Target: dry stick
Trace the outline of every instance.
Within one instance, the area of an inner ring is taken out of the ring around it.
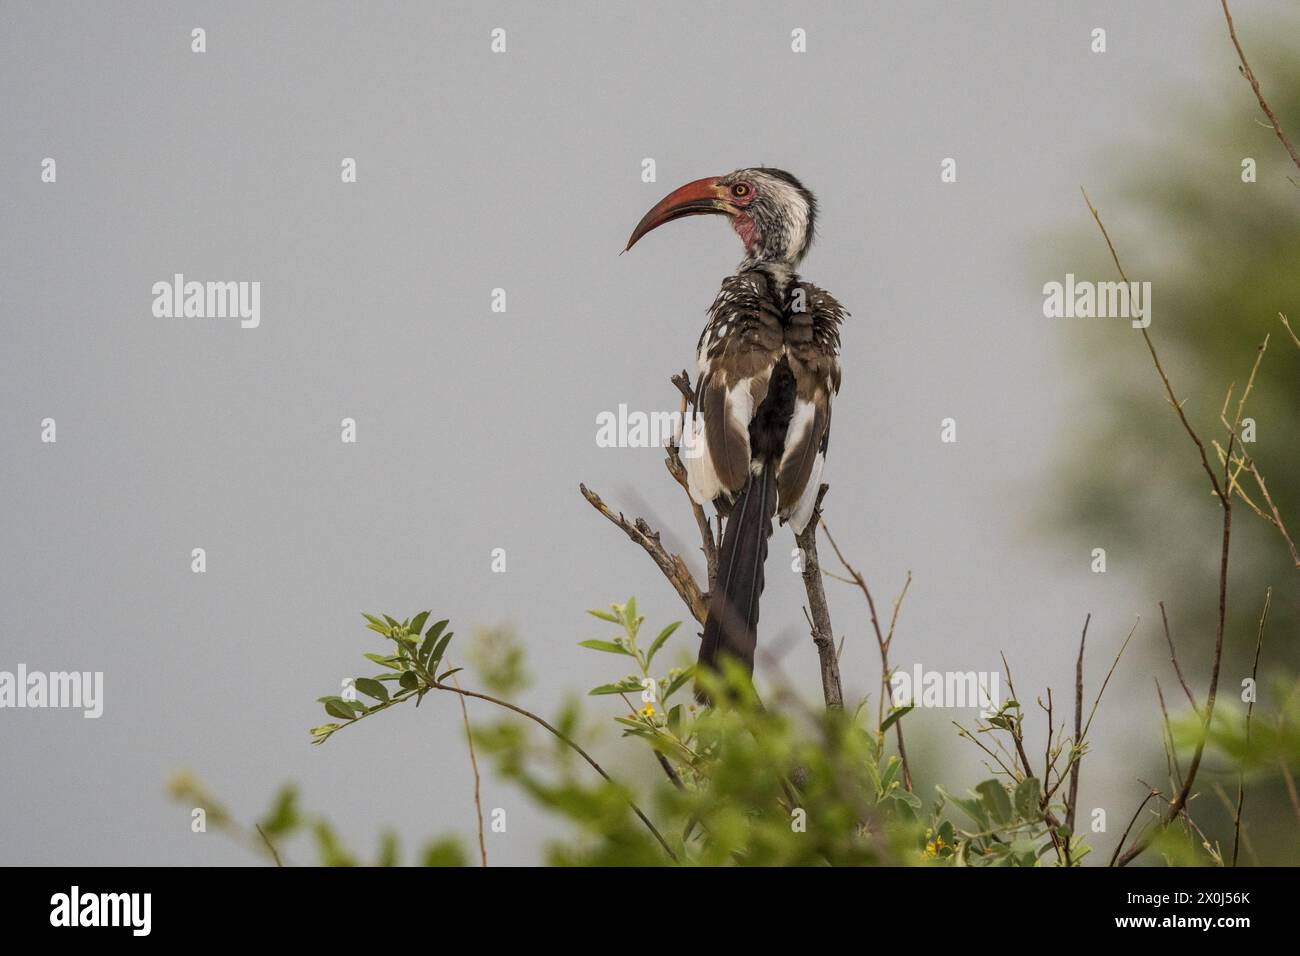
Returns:
[[[1231,534],[1231,499],[1210,465],[1204,444],[1188,420],[1158,357],[1147,328],[1139,328],[1167,394],[1186,432],[1198,450],[1201,463],[1221,504],[1223,511],[1215,648],[1207,697],[1203,728],[1182,787],[1172,801],[1159,828],[1166,826],[1180,814],[1185,806],[1200,765],[1208,738],[1217,692],[1222,656],[1226,614],[1226,593]],[[1087,205],[1101,231],[1122,279],[1128,281],[1113,244],[1098,213],[1085,192],[1081,190]],[[1150,834],[1138,840],[1116,860],[1115,865],[1125,866],[1150,845]],[[1227,481],[1227,466],[1223,482]]]
[[[1243,446],[1243,450],[1234,457],[1218,445],[1217,441],[1213,443],[1222,463],[1237,463],[1237,470],[1231,474],[1230,491],[1235,490],[1237,494],[1251,509],[1254,513],[1277,529],[1288,547],[1295,567],[1300,570],[1300,553],[1282,520],[1280,513],[1269,492],[1263,477],[1252,457],[1244,451],[1244,446],[1237,434],[1235,426],[1227,421],[1226,416],[1221,414],[1221,420],[1230,435],[1230,439]],[[1271,514],[1264,513],[1249,497],[1235,480],[1242,469],[1248,469],[1254,478],[1257,486],[1270,510]]]
[[[1165,750],[1167,759],[1167,772],[1170,779],[1171,789],[1182,786],[1182,773],[1177,757],[1169,715],[1161,687],[1157,678],[1153,678],[1156,687],[1158,700],[1162,716],[1162,744]]]
[[[265,832],[260,824],[255,823],[254,825],[259,835],[272,856],[277,867],[284,867],[283,862],[275,847]]]
[[[614,524],[623,530],[628,537],[643,548],[660,569],[686,604],[689,611],[698,622],[703,624],[707,616],[707,606],[698,586],[682,558],[678,555],[669,553],[663,546],[658,532],[654,531],[644,519],[637,518],[630,522],[621,513],[615,514],[602,500],[599,495],[589,490],[584,484],[580,484],[580,491],[589,503]]]
[[[477,824],[478,836],[482,867],[488,866],[485,842],[484,820],[481,799],[481,780],[471,728],[464,696],[459,696],[458,701],[460,705],[474,780],[474,801],[477,817]],[[456,687],[460,686],[458,681],[453,675],[452,679]]]
[[[1089,612],[1085,618],[1076,665],[1075,686],[1074,745],[1077,751],[1082,745],[1083,669],[1086,638],[1091,616]],[[1066,808],[1066,823],[1073,837],[1075,823],[1079,774],[1082,755],[1081,751],[1076,754],[1070,768],[1070,780]],[[1045,779],[1043,784],[1047,786],[1049,782]]]
[[[1277,118],[1264,97],[1259,83],[1250,67],[1236,34],[1234,24],[1226,0],[1221,0],[1231,39],[1238,55],[1243,73],[1252,87],[1261,108],[1269,120],[1276,135],[1287,151],[1295,165],[1300,169],[1300,155],[1283,131]]]
[[[1193,694],[1183,675],[1178,661],[1167,618],[1164,602],[1160,601],[1159,605],[1161,612],[1164,632],[1171,656],[1170,660],[1174,670],[1194,712],[1199,714],[1199,709]]]
[[[1284,326],[1287,330],[1292,340],[1299,349],[1300,347],[1300,337],[1297,337],[1294,331],[1292,330],[1287,317],[1285,314],[1279,312],[1279,316]]]
[[[1237,471],[1232,474],[1233,489],[1255,514],[1276,528],[1289,548],[1294,566],[1300,570],[1300,553],[1284,524],[1277,506],[1273,501],[1263,478],[1251,456],[1241,451],[1232,461],[1238,464]],[[1236,481],[1236,477],[1242,469],[1248,469],[1254,478],[1271,513],[1267,514],[1252,501]],[[1222,462],[1229,462],[1230,456],[1218,445],[1217,440],[1214,445]],[[1232,426],[1227,426],[1233,439],[1237,438],[1236,433]]]
[[[1131,830],[1145,806],[1152,798],[1161,795],[1161,791],[1151,788],[1148,793],[1133,815],[1129,823],[1116,846],[1109,865],[1113,867],[1115,865],[1121,849],[1126,841]]]
[[[1149,351],[1156,369],[1165,388],[1167,399],[1175,410],[1184,429],[1198,450],[1201,464],[1210,481],[1215,493],[1226,506],[1226,500],[1216,475],[1211,466],[1203,443],[1189,422],[1183,410],[1183,403],[1178,401],[1172,386],[1155,350],[1152,340],[1146,328],[1142,326],[1139,330]],[[1118,271],[1124,281],[1128,281],[1115,249],[1096,209],[1091,202],[1085,190],[1081,189],[1085,202],[1098,225],[1103,235]]]
[[[873,597],[863,575],[847,562],[823,518],[819,522],[838,560],[867,600],[872,625],[877,638],[882,664],[882,691],[881,700],[888,699],[891,709],[895,706],[892,685],[890,681],[890,668],[888,656],[889,643],[880,627]],[[902,721],[901,717],[894,722],[905,787],[910,793],[912,789],[912,782],[902,729]]]
[[[1068,839],[1063,842],[1058,832],[1062,824],[1049,807],[1050,799],[1049,782],[1045,778],[1040,784],[1040,810],[1048,827],[1048,832],[1059,860],[1067,867],[1071,866]],[[1026,778],[1030,778],[1035,776],[1023,742],[1023,712],[1020,717],[1009,721],[1009,731]],[[1009,665],[1004,654],[1000,653],[1007,681],[1008,690],[1013,700],[1019,700],[1015,690]]]
[[[1083,728],[1083,736],[1086,740],[1089,733],[1091,724],[1094,718],[1106,688],[1136,630],[1142,618],[1138,617],[1118,652],[1103,682]]]
[[[615,783],[608,773],[578,744],[539,715],[502,699],[489,695],[438,682],[428,685],[434,689],[451,692],[462,696],[483,700],[512,711],[535,722],[568,746],[578,754],[609,783]],[[627,802],[635,814],[650,831],[673,862],[678,862],[678,858],[659,831],[634,801],[627,797]]]
[[[1252,390],[1264,354],[1268,347],[1270,336],[1267,335],[1258,349],[1247,384],[1238,403],[1234,419],[1230,422],[1226,416],[1227,407],[1231,399],[1233,388],[1229,388],[1219,417],[1230,437],[1242,448],[1236,459],[1237,469],[1231,475],[1228,491],[1229,496],[1235,491],[1257,515],[1275,526],[1289,547],[1295,567],[1300,569],[1300,555],[1282,520],[1281,516],[1253,459],[1245,450],[1245,445],[1237,433],[1243,415],[1246,402]],[[1263,513],[1237,484],[1236,478],[1245,467],[1249,469],[1271,511],[1271,516]],[[1231,454],[1219,447],[1218,442],[1213,443],[1223,463],[1233,460]]]
[[[1234,821],[1234,835],[1232,865],[1237,865],[1244,797],[1244,773],[1238,769],[1238,793]],[[1252,687],[1256,686],[1258,668],[1262,647],[1263,634],[1271,603],[1271,586],[1266,591],[1266,596],[1258,628],[1256,650],[1252,670]],[[1248,748],[1250,743],[1250,730],[1255,694],[1251,695],[1245,720],[1245,737]]]
[[[821,504],[829,486],[823,483],[819,489],[810,520],[801,533],[796,536],[796,542],[803,556],[802,576],[808,600],[808,608],[804,611],[810,622],[812,638],[818,652],[824,699],[827,708],[843,708],[843,692],[837,652],[823,582],[816,541],[816,530],[821,517]]]
[[[1051,759],[1051,754],[1054,732],[1053,703],[1051,686],[1047,690],[1048,703],[1045,709],[1048,722],[1048,731],[1046,739],[1044,759],[1043,787],[1050,786],[1050,774],[1054,763]],[[1042,706],[1040,698],[1038,703]]]

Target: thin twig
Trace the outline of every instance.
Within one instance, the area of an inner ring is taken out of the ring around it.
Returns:
[[[1182,787],[1171,802],[1161,827],[1176,819],[1186,805],[1201,762],[1209,734],[1217,693],[1222,657],[1226,617],[1226,596],[1231,534],[1232,498],[1225,488],[1229,473],[1225,464],[1224,485],[1219,480],[1210,464],[1204,444],[1188,420],[1160,361],[1147,328],[1139,328],[1165,389],[1166,393],[1190,439],[1197,448],[1201,463],[1222,506],[1222,525],[1215,648],[1205,710],[1203,727]],[[1083,190],[1084,199],[1106,242],[1118,271],[1124,281],[1128,280],[1113,244],[1097,210]],[[1150,845],[1150,835],[1139,840],[1115,860],[1115,865],[1124,866],[1141,853]],[[1233,446],[1230,438],[1229,454]]]
[[[1237,37],[1233,20],[1228,7],[1227,0],[1221,0],[1231,39],[1240,60],[1242,72],[1250,84],[1261,108],[1269,120],[1276,135],[1287,151],[1295,165],[1300,169],[1300,156],[1294,146],[1283,131],[1275,114],[1264,98],[1260,85],[1248,63],[1246,57]]]
[[[462,696],[483,700],[514,712],[535,722],[572,749],[580,756],[602,777],[611,784],[615,783],[608,773],[578,744],[543,718],[536,714],[512,703],[493,696],[434,681],[429,686],[433,689],[448,691]],[[677,863],[677,856],[654,825],[630,797],[626,800],[634,813],[650,831],[670,858]]]
[[[1167,757],[1167,771],[1170,781],[1171,789],[1175,790],[1181,787],[1183,778],[1176,751],[1170,719],[1161,686],[1157,678],[1153,678],[1156,687],[1158,700],[1162,716],[1162,743]]]
[[[1070,767],[1070,779],[1066,807],[1066,822],[1072,834],[1075,826],[1079,773],[1081,764],[1084,656],[1088,628],[1092,614],[1088,613],[1083,626],[1076,664],[1075,684],[1074,743],[1075,755]]]
[[[1257,685],[1258,668],[1261,654],[1264,630],[1270,609],[1272,587],[1266,589],[1265,600],[1258,627],[1256,648],[1252,670],[1252,689]],[[1234,818],[1234,835],[1232,865],[1237,865],[1244,798],[1244,775],[1241,769],[1238,769],[1238,793]],[[1250,743],[1250,728],[1256,694],[1252,693],[1248,706],[1245,721],[1245,739],[1248,748]]]
[[[795,539],[803,557],[802,576],[808,600],[808,608],[805,613],[810,617],[812,637],[818,653],[824,698],[827,708],[843,708],[843,694],[838,657],[822,579],[816,541],[816,530],[821,518],[821,505],[829,485],[821,484],[810,520]]]
[[[619,528],[632,540],[643,548],[656,564],[686,604],[689,611],[698,622],[703,624],[707,616],[707,605],[702,596],[698,586],[682,558],[678,555],[669,553],[662,544],[658,532],[653,530],[645,520],[640,518],[629,521],[620,513],[614,513],[595,492],[580,483],[580,491],[585,499],[598,511]]]
[[[284,865],[280,856],[274,845],[265,832],[260,824],[254,823],[257,832],[266,846],[272,857],[277,867],[283,867]]]
[[[1164,603],[1162,600],[1159,604],[1161,612],[1164,632],[1171,656],[1170,659],[1174,670],[1194,712],[1199,713],[1199,709],[1194,696],[1181,670],[1172,639]]]
[[[1300,337],[1297,337],[1295,332],[1292,330],[1287,317],[1285,314],[1279,312],[1279,316],[1283,324],[1295,345],[1300,349]]]
[[[1216,475],[1210,464],[1203,442],[1192,427],[1183,410],[1183,403],[1178,400],[1171,383],[1159,359],[1148,331],[1144,326],[1138,328],[1147,346],[1153,362],[1165,388],[1167,399],[1175,410],[1184,429],[1197,448],[1202,466],[1207,475],[1216,494],[1224,501],[1224,496]],[[1086,203],[1101,231],[1121,277],[1127,284],[1128,280],[1114,246],[1101,220],[1098,212],[1091,202],[1085,190],[1081,190]]]
[[[1116,846],[1109,864],[1111,867],[1115,866],[1121,850],[1129,834],[1146,804],[1154,797],[1161,795],[1161,791],[1152,788],[1134,813],[1129,823]]]
[[[482,868],[488,866],[485,839],[484,819],[481,800],[481,780],[467,707],[464,696],[457,696],[461,710],[474,780],[474,801],[477,817],[477,828]],[[459,689],[458,679],[453,674],[452,679],[454,684]]]
[[[835,540],[823,518],[820,524],[839,562],[863,594],[867,602],[871,621],[878,642],[882,666],[880,707],[887,698],[891,711],[895,706],[892,684],[890,680],[891,672],[888,655],[889,651],[889,642],[880,626],[873,596],[862,574],[848,562]],[[902,765],[904,787],[909,791],[912,791],[912,781],[902,728],[902,719],[898,718],[894,723],[899,754]]]
[[[1138,617],[1121,646],[1109,669],[1087,718],[1083,728],[1083,737],[1086,739],[1105,690],[1136,630],[1142,618]]]

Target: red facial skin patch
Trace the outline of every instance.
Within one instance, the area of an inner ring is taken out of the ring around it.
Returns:
[[[747,252],[751,250],[757,238],[756,224],[752,217],[745,213],[737,213],[732,220],[732,226],[743,242]]]

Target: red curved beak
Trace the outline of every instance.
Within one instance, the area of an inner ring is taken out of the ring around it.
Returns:
[[[633,231],[624,251],[629,250],[646,234],[664,223],[689,216],[708,214],[736,215],[736,209],[728,200],[727,189],[718,185],[718,177],[707,177],[687,184],[672,192],[652,208],[641,220]]]

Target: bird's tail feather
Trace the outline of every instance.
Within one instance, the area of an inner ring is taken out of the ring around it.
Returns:
[[[757,473],[751,475],[744,489],[733,504],[725,529],[719,557],[717,579],[711,595],[698,660],[698,670],[718,670],[722,656],[730,656],[752,674],[754,665],[760,597],[764,587],[764,566],[778,502],[774,465],[768,463]],[[697,683],[696,698],[707,703],[708,696]]]

